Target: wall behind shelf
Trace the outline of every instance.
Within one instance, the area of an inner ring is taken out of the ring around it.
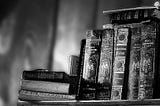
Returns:
[[[11,0],[2,0],[0,7],[0,105],[3,101],[4,104],[9,103],[13,103],[17,100],[17,96],[20,83],[21,74],[24,69],[45,68],[50,68],[54,70],[60,71],[62,70],[69,73],[68,64],[68,56],[72,54],[78,55],[80,46],[80,40],[85,37],[86,30],[96,28],[101,29],[103,24],[109,23],[109,21],[102,13],[103,10],[106,10],[122,8],[142,6],[151,6],[155,0]]]

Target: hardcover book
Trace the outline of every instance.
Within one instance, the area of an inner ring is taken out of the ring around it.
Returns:
[[[78,81],[77,88],[77,92],[76,97],[77,95],[76,99],[78,100],[82,98],[82,95],[80,95],[84,92],[82,92],[82,88],[83,76],[82,78],[83,74],[84,61],[85,49],[86,43],[86,39],[82,39],[81,42],[80,54],[79,59],[78,71],[77,75],[78,73]]]
[[[59,93],[70,94],[76,94],[76,89],[77,89],[75,84],[69,83],[52,82],[42,81],[25,80],[24,80],[22,80],[21,89],[28,90],[36,91],[47,92]]]
[[[18,99],[26,101],[55,101],[59,100],[57,101],[71,100],[75,100],[76,99],[76,95],[70,95],[57,93],[47,92],[34,91],[28,90],[21,90],[19,91],[19,95]]]
[[[118,26],[114,28],[115,30],[115,40],[114,44],[115,42],[114,51],[114,56],[113,73],[112,88],[111,95],[111,99],[114,100],[121,100],[123,95],[125,94],[122,94],[127,92],[122,89],[125,87],[127,87],[125,82],[124,84],[125,79],[126,81],[125,76],[127,77],[127,75],[123,75],[130,70],[128,68],[127,66],[128,64],[129,63],[127,59],[129,59],[128,55],[130,38],[130,29],[126,27],[118,27]],[[121,91],[123,90],[124,92]]]
[[[89,83],[95,83],[96,85],[97,81],[98,73],[99,65],[100,55],[101,43],[101,39],[103,31],[104,30],[89,30],[86,35],[86,44],[85,51],[84,62],[83,73],[82,80],[83,78],[85,82],[86,81]],[[96,89],[95,86],[94,88],[90,88],[92,89]],[[84,95],[86,94],[84,92],[83,95],[85,97]]]
[[[70,76],[64,72],[60,72],[50,71],[43,69],[35,69],[37,70],[28,71],[24,70],[26,71],[23,71],[22,75],[22,79],[27,80],[36,80],[41,81],[39,80],[44,81],[51,81],[60,82],[64,82],[69,83],[70,81]]]
[[[98,74],[99,62],[100,56],[101,42],[101,38],[103,31],[104,30],[89,30],[86,35],[86,42],[85,53],[84,62],[83,77],[84,79],[90,82],[95,82],[96,84],[97,77],[96,79],[97,72]]]
[[[128,86],[128,97],[126,97],[130,100],[137,100],[138,98],[138,91],[139,83],[138,85],[139,80],[140,64],[140,58],[141,42],[141,24],[140,24],[136,26],[130,25],[134,28],[131,28],[131,39],[130,54],[129,70]]]
[[[113,27],[109,27],[110,25],[103,31],[102,39],[101,50],[100,58],[100,62],[98,76],[98,83],[102,84],[103,86],[104,84],[104,88],[97,88],[98,89],[99,89],[97,92],[97,99],[110,99],[111,89],[112,82],[110,81],[112,81],[112,77],[113,63],[113,51],[114,45],[113,47],[114,32]],[[99,90],[101,89],[103,90]],[[104,93],[104,97],[103,95]]]
[[[158,73],[159,67],[159,49],[158,51],[159,47],[159,29],[160,27],[157,27],[160,25],[158,25],[160,21],[158,19],[157,21],[153,20],[151,22],[143,23],[141,35],[142,48],[141,49],[141,61],[140,74],[139,85],[139,89],[138,98],[141,99],[149,99],[154,98],[154,94],[157,95],[156,93],[158,93],[158,90],[156,86],[160,83],[155,81],[160,77],[158,76],[159,72]]]

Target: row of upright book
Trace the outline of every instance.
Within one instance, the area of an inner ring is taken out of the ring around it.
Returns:
[[[160,73],[159,69],[160,51],[159,52],[160,44],[160,22],[159,18],[160,12],[156,7],[139,7],[137,8],[123,9],[119,10],[105,11],[103,12],[108,15],[111,20],[111,24],[102,25],[104,29],[89,30],[86,34],[86,39],[82,40],[81,48],[80,63],[81,63],[80,68],[80,81],[81,79],[88,83],[85,87],[83,83],[80,83],[79,92],[80,99],[101,99],[116,100],[127,99],[131,100],[159,98],[160,94],[159,90],[160,86],[160,79],[159,75]],[[91,83],[95,84],[94,87]]]
[[[55,72],[47,71],[39,69],[32,71],[24,71],[22,75],[22,83],[21,88],[19,92],[19,99],[22,100],[88,100],[118,100],[125,99],[134,100],[143,99],[160,98],[160,92],[159,90],[160,86],[160,62],[159,64],[160,56],[160,49],[159,51],[160,43],[160,15],[159,10],[155,7],[141,7],[139,8],[124,9],[118,10],[104,11],[104,15],[105,14],[111,18],[111,24],[103,25],[103,29],[99,29],[91,30],[87,31],[86,38],[81,41],[81,47],[79,56],[72,59],[77,59],[71,62],[72,72],[75,75],[69,75],[63,72]]]

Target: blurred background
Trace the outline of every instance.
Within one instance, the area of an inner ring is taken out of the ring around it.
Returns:
[[[105,10],[135,7],[142,6],[153,6],[155,0],[1,0],[0,3],[0,106],[12,106],[16,105],[18,94],[19,85],[20,85],[21,74],[23,70],[30,70],[38,68],[45,68],[50,69],[54,71],[64,71],[69,73],[68,63],[68,59],[69,55],[78,55],[80,50],[80,43],[81,39],[85,37],[86,30],[91,29],[102,29],[102,25],[103,25],[109,22],[109,19],[101,13]]]

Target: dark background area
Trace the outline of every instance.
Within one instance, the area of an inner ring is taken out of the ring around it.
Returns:
[[[53,71],[64,71],[69,73],[68,59],[69,55],[79,55],[80,43],[81,39],[85,37],[86,30],[91,29],[102,29],[102,25],[103,25],[109,22],[109,19],[101,13],[105,10],[115,9],[136,7],[141,6],[153,6],[155,0],[1,0],[0,3],[0,106],[2,106],[7,104],[11,106],[16,105],[21,76],[22,70],[29,70],[37,68],[45,68],[50,69]]]

